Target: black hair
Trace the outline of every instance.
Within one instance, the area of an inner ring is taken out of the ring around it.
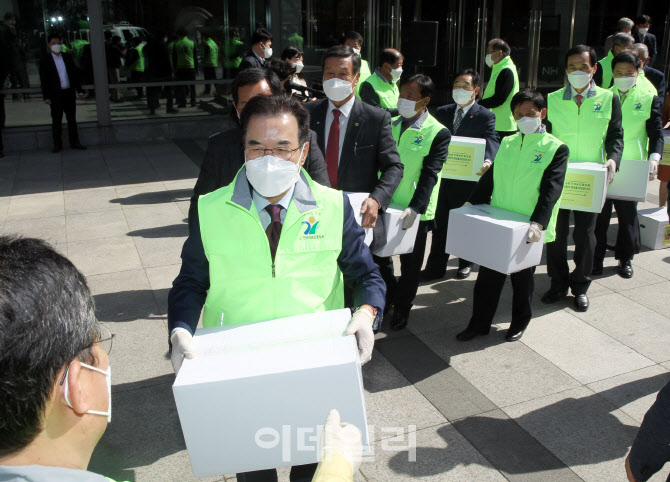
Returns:
[[[255,45],[258,43],[263,42],[272,41],[272,36],[267,29],[263,28],[258,28],[253,32],[251,40],[251,45]]]
[[[401,59],[402,55],[396,50],[391,48],[383,49],[380,55],[380,65],[387,63],[391,66]]]
[[[595,50],[591,47],[586,45],[581,44],[576,46],[575,46],[568,50],[565,57],[565,66],[567,69],[568,60],[570,56],[576,55],[580,55],[584,53],[588,53],[590,61],[591,68],[595,66],[597,62],[597,58]]]
[[[510,104],[510,108],[513,114],[518,105],[528,101],[532,102],[538,110],[543,110],[546,106],[546,101],[543,95],[538,91],[531,89],[527,88],[520,91],[514,95],[512,99]]]
[[[295,47],[291,46],[285,48],[281,54],[280,58],[283,60],[289,60],[299,54],[299,55],[303,55],[303,51]]]
[[[489,43],[492,49],[496,51],[501,50],[504,56],[508,56],[511,54],[511,50],[508,44],[504,40],[497,38],[493,38]]]
[[[184,37],[187,35],[187,31],[184,28],[180,28],[176,30],[176,34],[178,38]]]
[[[48,34],[47,39],[47,43],[49,43],[55,38],[56,38],[62,41],[63,36],[62,35],[60,32],[52,32]]]
[[[236,76],[231,87],[234,104],[237,104],[239,97],[238,92],[239,88],[266,80],[269,85],[273,95],[279,95],[281,91],[281,86],[280,81],[277,75],[274,71],[264,68],[250,68],[240,71]]]
[[[347,46],[341,45],[337,45],[329,48],[325,53],[322,58],[322,67],[326,67],[325,66],[326,59],[331,58],[347,58],[351,57],[352,61],[353,68],[353,72],[354,76],[360,72],[361,63],[361,59],[359,55],[355,54],[352,48]]]
[[[278,77],[280,82],[287,79],[296,72],[296,67],[288,61],[274,58],[266,61],[263,67],[274,72]]]
[[[347,31],[343,36],[341,42],[343,45],[346,40],[353,40],[358,41],[362,48],[363,44],[363,36],[359,33],[355,31]]]
[[[420,74],[416,74],[406,80],[401,80],[400,87],[406,84],[412,83],[416,83],[419,87],[422,98],[429,97],[431,96],[434,90],[434,84],[431,78],[425,75]]]
[[[635,21],[635,25],[643,25],[648,23],[650,24],[651,23],[651,19],[650,16],[643,14],[639,16],[638,16]]]
[[[472,83],[474,88],[480,86],[480,76],[478,72],[472,68],[467,68],[463,69],[457,73],[455,78],[454,79],[460,76],[468,75],[472,77]]]
[[[639,69],[641,63],[639,58],[637,54],[631,51],[627,50],[620,53],[612,59],[611,64],[612,71],[618,63],[630,63],[634,65],[636,69]]]
[[[240,121],[243,134],[243,138],[245,138],[248,125],[250,120],[253,116],[276,117],[286,114],[294,116],[297,122],[298,128],[298,136],[300,145],[307,141],[309,133],[310,117],[309,113],[302,103],[290,96],[282,96],[274,95],[272,96],[256,96],[249,100],[241,115]]]
[[[0,374],[0,456],[11,454],[28,446],[42,430],[46,406],[64,370],[77,357],[89,364],[95,364],[92,347],[99,340],[93,300],[84,277],[71,262],[42,240],[0,235]]]

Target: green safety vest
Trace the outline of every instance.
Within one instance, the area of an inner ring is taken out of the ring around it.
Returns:
[[[648,144],[649,142],[646,127],[646,121],[650,118],[653,99],[654,95],[642,89],[639,85],[636,85],[629,90],[622,104],[622,124],[624,136],[624,147],[621,159],[648,160]],[[611,89],[614,95],[619,95],[618,91],[614,85]]]
[[[235,39],[227,40],[224,44],[224,68],[238,68],[242,61],[242,57],[239,55],[240,47],[244,44],[241,40],[233,38]]]
[[[658,92],[656,88],[646,77],[644,71],[638,71],[638,77],[636,83],[637,87],[650,93],[655,96],[658,96]]]
[[[177,69],[191,69],[195,68],[194,59],[194,42],[187,37],[185,37],[176,41],[174,47],[176,49],[177,63]]]
[[[214,40],[208,37],[206,44],[209,48],[208,54],[203,60],[203,67],[218,67],[218,53],[219,49],[218,46]]]
[[[140,45],[134,48],[136,49],[138,53],[138,57],[134,64],[133,63],[132,70],[135,71],[140,72],[144,72],[145,70],[145,61],[143,53],[143,49],[144,45],[142,44]]]
[[[604,144],[612,113],[612,104],[613,92],[595,86],[596,95],[590,98],[584,97],[580,109],[572,98],[564,100],[564,96],[571,94],[570,85],[548,95],[547,110],[547,119],[552,123],[552,134],[568,146],[570,151],[568,160],[573,161],[605,163],[606,155],[604,148]],[[586,96],[589,86],[582,94]]]
[[[392,133],[397,145],[397,149],[404,167],[403,177],[394,194],[391,201],[405,208],[409,206],[415,192],[423,166],[423,160],[429,154],[433,140],[440,131],[446,128],[432,116],[428,114],[420,129],[416,130],[410,127],[401,134],[402,123],[399,116],[392,119]],[[441,178],[438,172],[436,183],[431,194],[426,213],[421,215],[421,221],[434,220]]]
[[[598,87],[601,87],[605,89],[609,89],[612,85],[613,79],[612,70],[612,66],[611,64],[614,57],[613,53],[611,49],[607,56],[599,61],[600,67],[599,67],[602,71],[602,84]]]
[[[175,41],[170,41],[168,44],[169,59],[170,65],[172,71],[175,71],[176,69],[174,62],[174,53]]]
[[[360,70],[359,81],[356,88],[355,95],[360,98],[360,89],[363,82],[371,76],[371,73],[368,62],[361,58],[361,66]]]
[[[86,45],[89,45],[89,42],[81,39],[77,39],[72,42],[73,58],[74,63],[78,68],[82,69],[81,61],[83,54],[84,49]]]
[[[486,99],[492,97],[495,92],[496,81],[500,72],[504,69],[509,69],[513,72],[514,86],[503,105],[490,109],[495,115],[495,130],[504,132],[517,131],[517,126],[511,108],[511,99],[519,90],[519,81],[516,67],[511,58],[507,56],[498,63],[493,65],[490,79],[485,89],[482,99]]]
[[[207,327],[263,321],[302,314],[321,312],[344,308],[343,278],[337,260],[342,248],[344,201],[342,193],[312,182],[304,170],[298,183],[306,182],[316,202],[302,214],[292,199],[286,214],[274,262],[272,260],[268,238],[261,224],[256,207],[249,198],[249,209],[235,202],[236,191],[248,189],[246,171],[241,169],[231,184],[199,198],[198,209],[202,242],[209,264],[210,282],[203,313],[203,326]]]
[[[530,217],[535,209],[539,196],[541,180],[545,171],[552,161],[557,150],[564,143],[549,133],[542,133],[525,135],[518,133],[503,139],[494,160],[493,176],[494,182],[491,205],[526,216]],[[555,229],[560,203],[560,198],[554,205],[549,223],[545,228],[545,244],[554,241],[556,236]]]
[[[365,82],[369,83],[373,88],[379,97],[380,107],[390,109],[396,109],[399,96],[399,90],[396,82],[388,82],[384,79],[383,81],[376,73],[367,78]]]

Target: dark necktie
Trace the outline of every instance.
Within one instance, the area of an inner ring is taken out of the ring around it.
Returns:
[[[578,95],[575,95],[575,100],[577,104],[578,108],[580,108],[582,103],[583,97],[584,96],[580,94],[576,94]]]
[[[332,112],[334,117],[329,132],[325,158],[327,166],[327,170],[331,186],[334,190],[337,188],[339,156],[339,148],[340,130],[339,117],[341,112],[335,108]]]
[[[401,136],[410,126],[409,122],[405,121],[403,121],[401,127]]]
[[[456,118],[453,125],[453,134],[457,133],[458,129],[459,128],[463,118],[463,109],[459,108],[456,115]]]
[[[275,204],[271,204],[265,207],[265,208],[270,215],[271,221],[266,230],[266,234],[268,238],[271,250],[272,260],[274,261],[282,229],[282,224],[280,214],[281,214],[282,206]]]

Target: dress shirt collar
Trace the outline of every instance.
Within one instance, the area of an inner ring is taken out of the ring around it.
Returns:
[[[596,88],[595,84],[592,79],[589,86],[580,94],[584,96],[584,99],[590,98],[596,95]],[[563,100],[573,100],[576,95],[579,95],[570,83],[569,85],[569,89],[566,89]]]
[[[341,106],[337,107],[328,99],[328,106],[327,115],[330,115],[334,109],[338,109],[345,117],[349,118],[352,109],[355,102],[356,96],[354,95],[351,99]]]
[[[394,121],[391,123],[395,126],[403,122],[408,122],[409,126],[408,128],[415,130],[420,130],[423,124],[427,118],[429,114],[426,108],[423,113],[419,116],[409,121],[404,118],[405,117],[400,116]]]
[[[251,50],[255,57],[260,60],[261,64],[263,64],[265,63],[265,59],[261,57],[252,49],[253,50]]]
[[[462,107],[463,111],[463,116],[465,116],[470,109],[477,103],[476,100],[475,101],[468,105],[464,107]],[[456,104],[456,106],[455,115],[458,111],[458,109],[461,109],[460,105]]]

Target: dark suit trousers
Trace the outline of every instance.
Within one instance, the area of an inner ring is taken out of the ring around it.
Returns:
[[[467,200],[477,184],[476,182],[447,179],[442,179],[439,194],[436,211],[435,220],[436,226],[432,233],[432,237],[431,250],[426,265],[426,271],[437,274],[442,274],[446,273],[447,263],[450,255],[445,252],[446,242],[448,230],[448,222],[450,210],[462,207]],[[459,263],[459,270],[469,266],[471,267],[473,263],[460,258]]]
[[[379,267],[381,276],[386,285],[387,291],[386,290],[385,311],[386,312],[388,307],[392,304],[394,291],[397,285],[397,281],[395,277],[393,261],[392,257],[379,257],[373,254],[373,260]],[[351,299],[353,302],[353,292],[351,295]],[[345,287],[345,295],[346,293],[346,285]]]
[[[594,258],[595,264],[602,264],[606,254],[607,238],[607,233],[610,223],[613,206],[616,210],[619,224],[615,252],[615,259],[625,261],[633,259],[634,254],[639,253],[640,245],[639,222],[637,214],[637,202],[633,201],[607,199],[600,214],[598,215],[595,229],[596,243]]]
[[[79,140],[76,119],[76,98],[74,88],[68,89],[59,89],[55,94],[51,96],[51,102],[50,106],[52,121],[52,133],[54,146],[62,147],[62,119],[64,113],[68,126],[68,135],[70,145],[79,144]]]
[[[419,277],[424,258],[428,229],[434,225],[434,221],[420,221],[417,235],[413,251],[411,253],[400,255],[401,275],[393,289],[389,290],[387,285],[387,300],[392,302],[396,311],[397,312],[408,314],[413,305],[413,301],[417,293],[419,284]],[[388,293],[390,290],[391,296]]]
[[[507,275],[482,266],[480,266],[474,289],[473,304],[473,314],[468,327],[482,333],[490,330],[498,305]],[[531,305],[534,287],[534,277],[535,267],[531,267],[510,275],[513,289],[512,314],[512,320],[509,330],[514,331],[524,330],[528,325],[532,316]]]
[[[551,279],[551,289],[559,292],[570,287],[573,295],[586,294],[591,282],[590,276],[592,269],[596,242],[595,227],[598,214],[578,211],[574,211],[574,222],[573,239],[575,246],[573,260],[576,268],[570,274],[568,263],[567,254],[570,217],[570,210],[560,209],[557,219],[556,230],[556,241],[547,244],[547,263],[548,273]]]
[[[190,101],[193,106],[196,102],[196,92],[195,85],[191,85],[187,86],[176,86],[176,96],[178,105],[182,107],[186,105],[186,100],[187,90],[190,94]],[[176,80],[192,81],[196,80],[196,73],[195,69],[178,69],[176,73]]]
[[[206,80],[216,80],[216,67],[205,67],[203,68],[204,78]],[[212,85],[210,84],[206,84],[204,90],[204,94],[209,94],[211,91]],[[214,85],[214,90],[216,90],[216,88]]]
[[[268,469],[264,470],[235,474],[238,482],[277,482],[278,480],[276,469]],[[293,466],[291,469],[289,479],[292,482],[311,482],[317,467],[317,464],[306,464],[308,465]]]

